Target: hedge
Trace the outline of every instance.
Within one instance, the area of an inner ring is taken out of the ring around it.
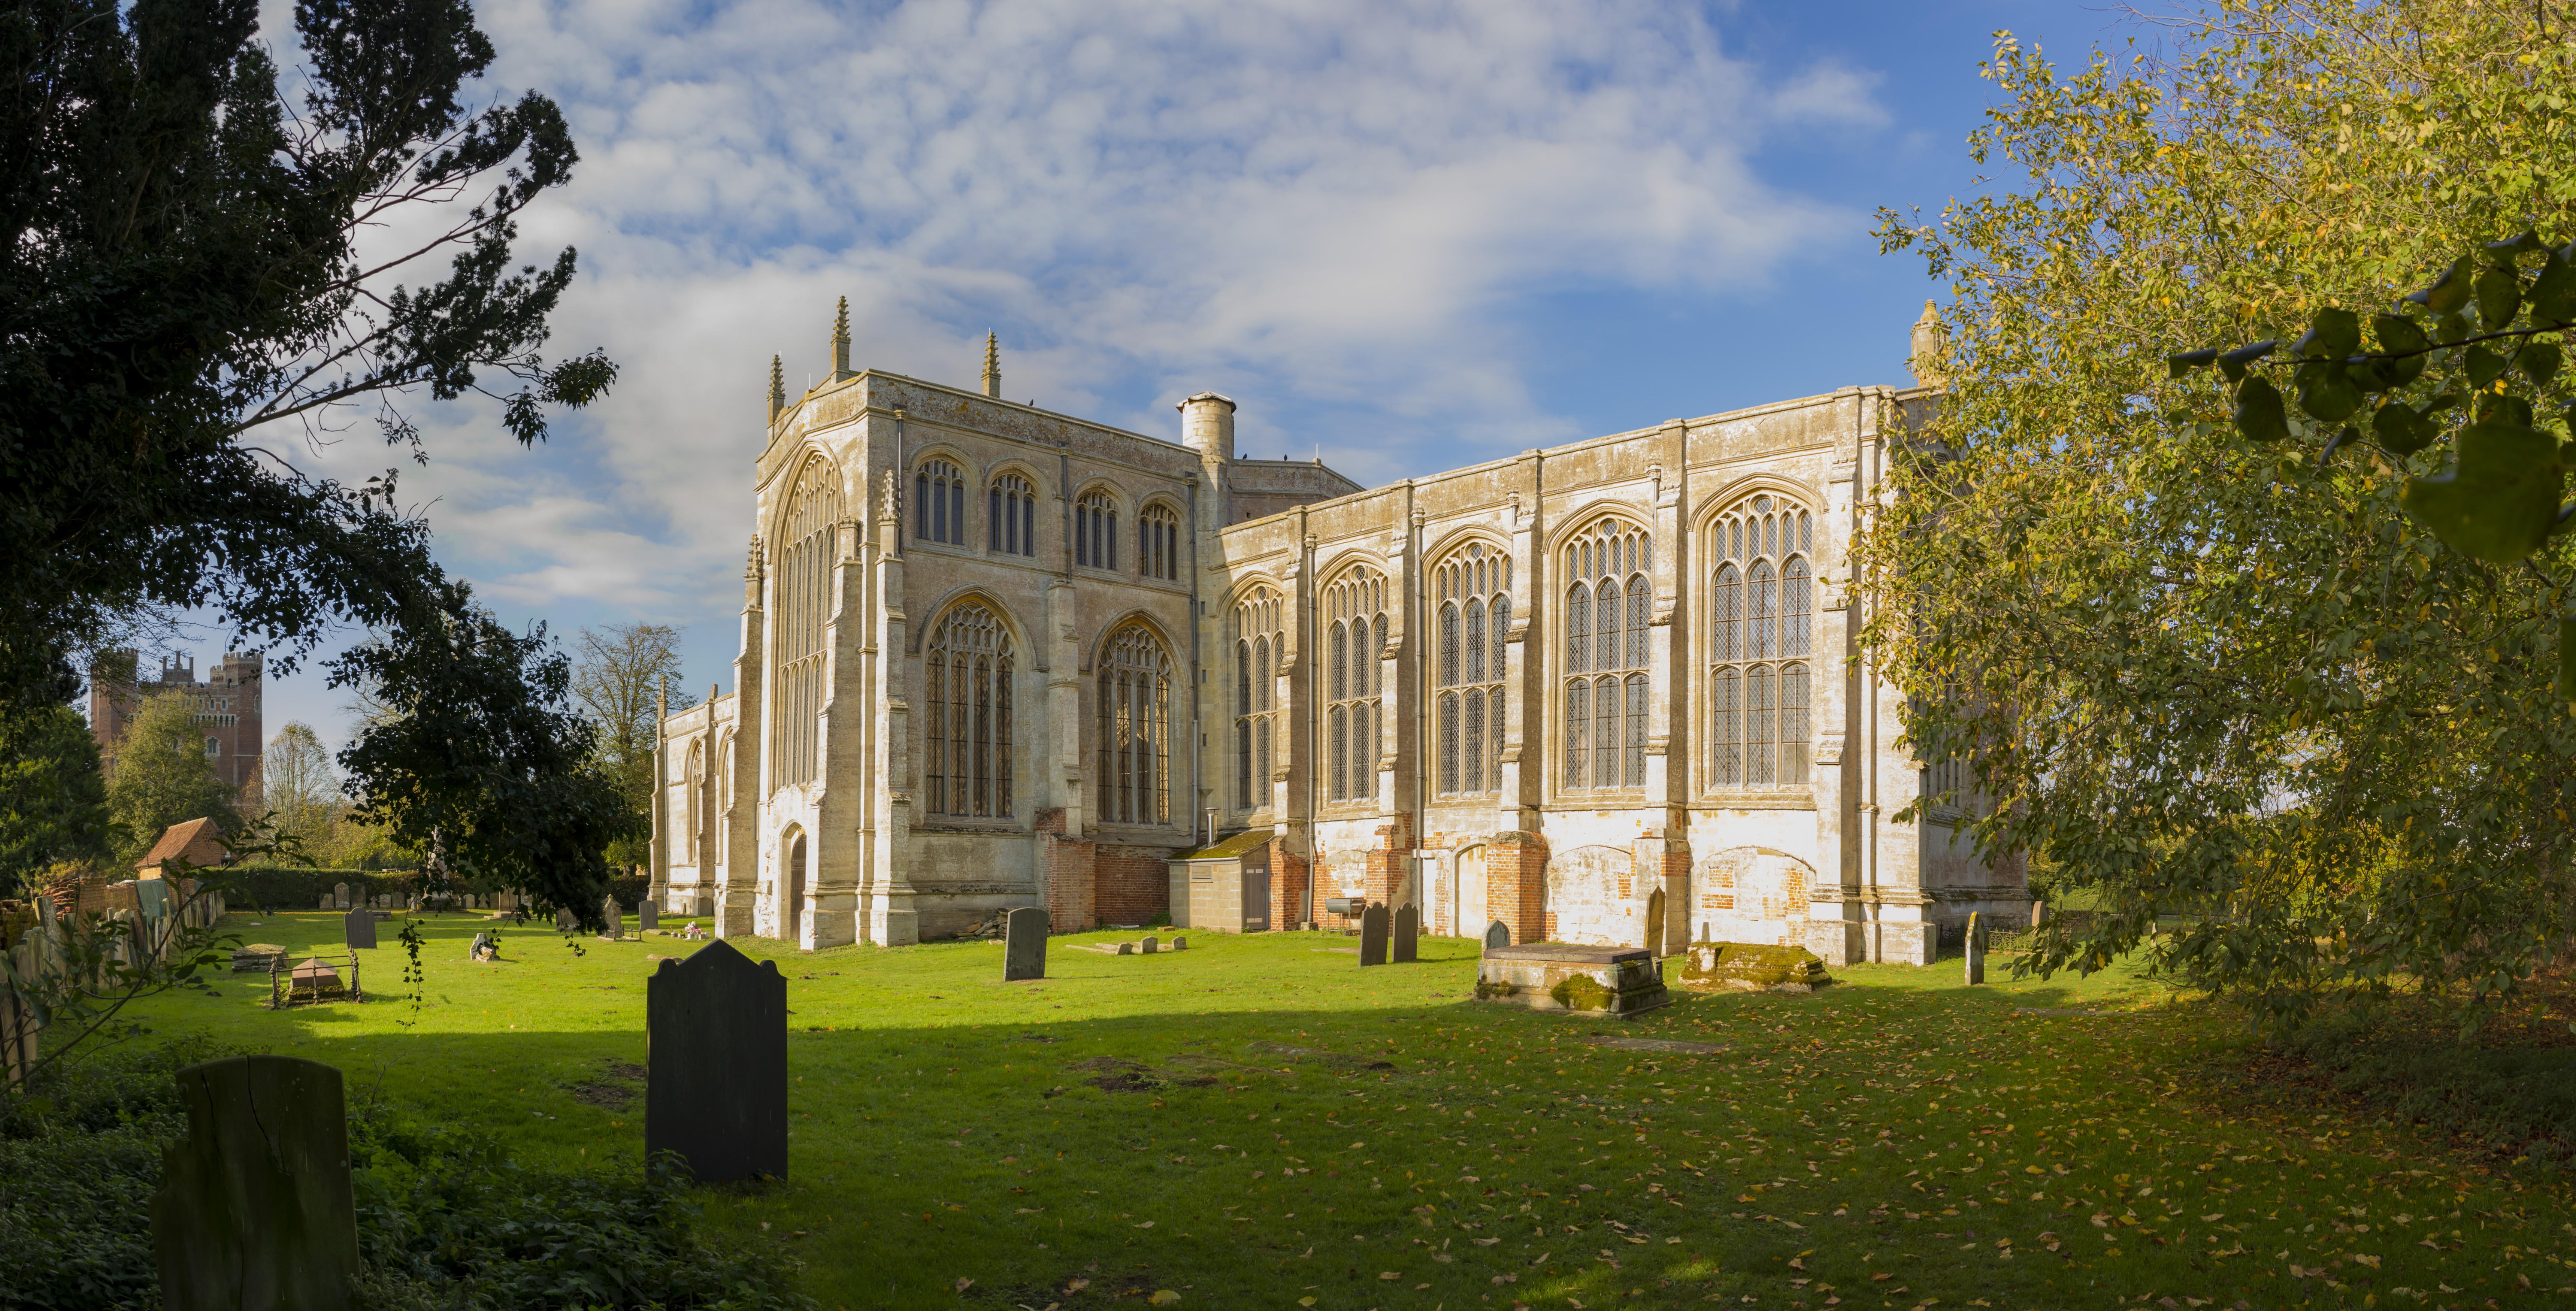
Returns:
[[[264,911],[312,909],[340,883],[348,883],[354,896],[392,895],[406,898],[422,886],[422,872],[247,865],[208,874],[226,883],[229,903]],[[645,897],[648,885],[643,877],[623,875],[611,878],[607,886],[623,905],[631,906]]]

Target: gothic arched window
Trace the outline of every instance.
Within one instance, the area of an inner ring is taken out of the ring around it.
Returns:
[[[1031,556],[1035,555],[1035,490],[1027,478],[1015,473],[1005,473],[993,480],[988,492],[988,551]]]
[[[1435,790],[1442,794],[1489,792],[1501,785],[1500,758],[1505,732],[1505,671],[1511,611],[1509,557],[1472,543],[1447,558],[1434,572],[1438,633],[1434,676]]]
[[[1130,623],[1111,636],[1098,668],[1099,759],[1098,812],[1104,822],[1140,824],[1171,823],[1168,770],[1172,663],[1161,642],[1143,625]]]
[[[1327,663],[1326,734],[1328,800],[1362,800],[1374,797],[1381,746],[1381,661],[1389,632],[1385,575],[1366,566],[1353,566],[1325,588],[1323,604]]]
[[[1718,559],[1711,592],[1709,784],[1721,788],[1798,787],[1809,783],[1810,717],[1813,591],[1812,583],[1813,513],[1789,500],[1766,493],[1752,496],[1722,514],[1710,529],[1710,554]]]
[[[997,614],[979,603],[957,605],[941,618],[925,648],[924,778],[928,814],[1009,819],[1014,810],[1013,644]]]
[[[793,485],[774,563],[777,670],[775,705],[776,780],[782,785],[810,782],[817,778],[826,630],[831,604],[831,572],[838,559],[837,528],[841,517],[838,475],[828,460],[809,458]]]
[[[1176,512],[1166,505],[1156,504],[1145,508],[1138,517],[1138,568],[1141,576],[1154,579],[1178,580],[1179,518]]]
[[[1082,495],[1076,503],[1074,529],[1074,557],[1077,565],[1108,569],[1116,568],[1117,518],[1116,504],[1106,492],[1095,490]]]
[[[1563,576],[1567,578],[1566,667],[1562,681],[1565,746],[1559,783],[1565,789],[1637,788],[1645,784],[1645,744],[1650,694],[1649,627],[1652,607],[1651,538],[1645,530],[1618,518],[1601,518],[1563,547]]]
[[[955,464],[943,458],[934,458],[923,462],[916,470],[913,519],[916,538],[962,546],[966,540],[966,489],[964,476]]]
[[[1249,592],[1236,604],[1234,616],[1235,684],[1234,712],[1235,806],[1241,810],[1257,810],[1271,805],[1272,752],[1275,714],[1274,651],[1285,650],[1281,599],[1276,591],[1264,585]]]

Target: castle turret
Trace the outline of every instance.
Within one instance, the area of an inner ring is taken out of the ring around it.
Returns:
[[[1179,403],[1177,407],[1182,414],[1183,444],[1200,454],[1203,463],[1222,463],[1234,460],[1234,419],[1237,406],[1231,399],[1215,392],[1201,392]]]

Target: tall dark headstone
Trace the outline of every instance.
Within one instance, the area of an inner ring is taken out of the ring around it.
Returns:
[[[1971,912],[1964,936],[1965,981],[1968,986],[1982,985],[1985,981],[1985,947],[1983,927],[1979,913]]]
[[[1046,946],[1050,914],[1042,908],[1026,907],[1009,911],[1005,920],[1005,981],[1044,979]]]
[[[377,935],[377,919],[372,911],[361,908],[350,910],[344,914],[345,940],[350,949],[373,949],[378,946]]]
[[[639,937],[642,933],[658,930],[658,903],[648,896],[638,905]]]
[[[1387,909],[1382,903],[1369,903],[1361,915],[1361,939],[1359,963],[1362,967],[1384,965],[1388,960],[1390,917]]]
[[[1483,946],[1486,951],[1511,946],[1511,929],[1501,920],[1494,920],[1486,928],[1483,935]]]
[[[670,1151],[698,1181],[721,1182],[764,1176],[785,1178],[788,1162],[786,981],[773,962],[755,963],[721,939],[681,960],[663,960],[648,981],[647,1013],[648,1059],[645,1141],[649,1159]]]
[[[350,1285],[360,1266],[341,1071],[326,1064],[290,1057],[251,1054],[186,1067],[175,1075],[190,1119],[187,1138],[164,1146],[163,1181],[149,1208],[163,1304],[170,1311],[337,1311],[350,1305]]]
[[[1408,963],[1418,960],[1418,945],[1420,912],[1416,905],[1409,903],[1395,910],[1392,919],[1390,952],[1391,962]]]

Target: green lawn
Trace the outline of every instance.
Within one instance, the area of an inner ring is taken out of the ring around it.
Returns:
[[[790,979],[793,1178],[763,1193],[710,1193],[709,1223],[738,1242],[790,1245],[823,1306],[1104,1306],[1170,1289],[1184,1306],[1365,1308],[1653,1305],[2060,1308],[2118,1305],[2485,1307],[2565,1304],[2576,1234],[2566,1187],[2492,1171],[2412,1131],[2349,1121],[2237,1079],[2242,1024],[2122,976],[1963,988],[1958,966],[1848,968],[1819,996],[1697,995],[1625,1024],[1470,1002],[1474,945],[1426,939],[1423,963],[1361,971],[1345,937],[1288,933],[1240,938],[1194,934],[1188,953],[1118,958],[1073,948],[1130,934],[1056,938],[1047,981],[1003,985],[998,945],[955,943],[797,955],[757,939],[736,944],[779,961]],[[366,965],[371,1003],[267,1012],[264,979],[149,1007],[156,1028],[338,1063],[357,1089],[502,1134],[523,1159],[571,1164],[638,1159],[646,957],[694,948],[669,938],[569,946],[534,926],[505,934],[505,963],[466,960],[474,920],[431,918],[419,1005],[406,1001],[392,922]],[[229,921],[246,940],[334,946],[338,917],[306,912]],[[1633,1050],[1603,1043],[1626,1037],[1720,1043],[1715,1055]]]

